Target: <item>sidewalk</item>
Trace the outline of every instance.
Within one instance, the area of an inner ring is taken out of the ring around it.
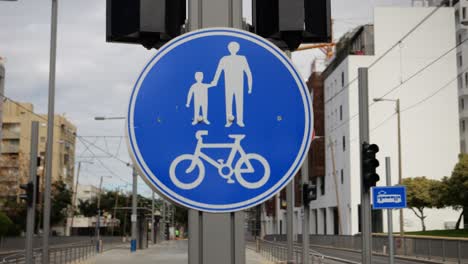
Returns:
[[[130,253],[129,248],[125,247],[118,248],[107,251],[84,263],[91,264],[110,264],[121,263],[142,264],[153,263],[176,264],[188,264],[188,245],[186,240],[179,240],[177,241],[167,241],[163,243],[155,245],[151,245],[148,249],[140,250],[135,253]],[[260,255],[250,249],[246,249],[247,260],[245,264],[272,264],[272,262],[268,261]]]

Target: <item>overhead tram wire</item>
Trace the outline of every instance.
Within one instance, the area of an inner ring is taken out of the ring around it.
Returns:
[[[378,98],[380,98],[384,97],[395,91],[400,88],[405,84],[413,79],[419,75],[449,54],[463,44],[468,41],[468,38],[462,41],[455,46],[451,48],[424,66],[419,70],[406,79],[405,80],[389,90],[383,95]],[[336,127],[329,132],[333,132],[346,124],[350,122],[354,119],[359,116],[359,113],[356,113]],[[369,104],[369,107],[371,107],[376,103],[374,102],[373,102]],[[357,77],[354,79],[357,80]]]
[[[114,176],[119,179],[126,183],[131,184],[130,182],[124,179],[118,175],[103,163],[100,159],[96,158],[95,159],[100,165],[107,171]],[[79,138],[82,144],[86,146],[86,145],[83,141],[83,139]],[[88,151],[93,155],[95,155],[95,153],[91,150],[89,149]]]
[[[455,81],[460,77],[462,77],[464,74],[468,69],[468,68],[464,68],[460,73],[456,75],[456,77],[451,79],[445,84],[436,90],[434,92],[415,103],[401,110],[400,113],[402,113],[417,107],[422,104],[424,103],[438,94],[442,91],[446,89]],[[370,134],[371,133],[379,128],[389,121],[392,117],[396,115],[396,113],[393,113],[393,114],[385,119],[376,126],[370,130]],[[352,140],[349,141],[352,142],[358,139],[356,138]]]
[[[369,70],[379,62],[390,53],[393,49],[397,47],[406,39],[412,34],[431,17],[442,7],[444,6],[447,1],[448,0],[444,0],[444,1],[427,15],[419,22],[412,28],[401,38],[375,60],[367,67]],[[327,104],[335,98],[345,90],[348,89],[351,84],[358,80],[357,76],[349,82],[339,91],[330,98],[325,101],[325,104]]]

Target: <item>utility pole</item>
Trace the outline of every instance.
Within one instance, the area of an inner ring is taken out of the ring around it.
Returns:
[[[137,247],[137,189],[138,177],[135,165],[133,165],[132,168],[133,187],[132,198],[132,204],[131,225],[131,252],[135,252]]]
[[[26,239],[26,255],[26,264],[34,264],[33,239],[35,226],[34,222],[35,222],[36,189],[37,184],[37,158],[38,146],[39,124],[37,121],[33,121],[31,128],[30,160],[29,181],[32,182],[33,189],[32,196],[32,203],[28,204],[27,211]]]
[[[370,197],[370,191],[367,191],[364,185],[364,170],[362,166],[363,162],[361,162],[361,218],[362,260],[362,264],[372,264],[372,225]],[[359,123],[360,145],[361,149],[360,154],[360,161],[362,161],[363,151],[363,144],[369,142],[369,122],[368,99],[368,68],[358,68],[359,92]]]
[[[69,235],[72,235],[72,233],[74,222],[74,215],[76,206],[77,198],[77,193],[79,185],[79,179],[81,167],[82,162],[83,163],[88,163],[93,164],[92,162],[88,161],[79,161],[78,164],[76,180],[76,182],[73,193],[72,202],[72,209],[70,214],[71,216],[70,227],[69,231]]]
[[[335,190],[337,206],[337,215],[339,226],[339,232],[337,232],[341,235],[343,231],[342,232],[343,229],[341,217],[341,207],[338,184],[338,181],[336,173],[336,166],[335,159],[334,146],[333,142],[330,136],[330,144],[332,163],[334,183],[335,185]]]
[[[398,174],[398,184],[402,186],[402,165],[401,134],[401,124],[400,105],[400,101],[399,97],[396,101],[396,106],[398,133]],[[406,247],[404,237],[404,232],[405,234],[404,227],[404,212],[401,208],[399,213],[400,219],[400,237],[402,241],[403,248],[405,248]]]
[[[303,205],[304,215],[302,223],[302,263],[305,264],[309,264],[310,257],[309,252],[309,235],[310,231],[309,230],[310,208],[309,203],[303,200]],[[305,185],[309,183],[309,156],[307,155],[302,166],[301,171],[302,180],[302,184]],[[304,193],[303,196],[304,198]]]
[[[52,169],[54,133],[54,117],[55,95],[55,84],[56,62],[57,27],[58,0],[52,0],[51,13],[51,29],[50,52],[49,86],[48,97],[48,121],[46,155],[46,173],[44,197],[43,234],[42,264],[49,264],[49,245],[50,223],[51,199],[51,189]]]
[[[101,250],[100,233],[100,221],[101,211],[100,207],[101,201],[102,185],[103,181],[103,176],[101,176],[100,180],[98,197],[97,204],[97,213],[96,228],[97,246],[96,245],[97,251],[98,252],[102,251]]]
[[[5,68],[3,63],[3,59],[4,58],[0,57],[0,92],[3,96],[5,93]],[[0,98],[0,128],[3,128],[3,105],[4,97]],[[3,138],[3,129],[0,129],[0,143]],[[0,147],[0,154],[1,152],[1,145]]]
[[[153,190],[152,195],[152,208],[151,225],[151,239],[154,245],[156,242],[155,225],[155,193]]]
[[[118,203],[118,199],[120,190],[118,186],[117,188],[115,198],[115,202],[113,216],[114,220],[118,219],[117,218],[116,215]],[[112,223],[112,228],[111,233],[113,237],[114,234],[114,226],[115,222]]]
[[[387,209],[387,222],[388,228],[389,258],[389,264],[394,264],[394,252],[393,231],[393,209]],[[391,187],[391,168],[390,157],[386,157],[385,159],[386,171],[386,176],[387,186]]]

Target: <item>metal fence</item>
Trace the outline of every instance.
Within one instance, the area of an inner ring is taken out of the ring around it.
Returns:
[[[405,236],[403,239],[395,235],[394,240],[395,255],[407,257],[441,261],[449,261],[455,263],[468,263],[468,239],[455,239],[431,237],[427,237]],[[346,249],[361,251],[361,236],[319,235],[310,235],[310,245]],[[388,237],[385,235],[374,235],[372,240],[373,246],[374,253],[386,254],[388,249]],[[274,241],[282,242],[286,241],[286,235],[266,235],[265,240]],[[297,239],[298,244],[303,240],[300,234]]]
[[[50,264],[57,264],[78,263],[83,261],[96,254],[96,243],[81,243],[77,244],[63,246],[59,246],[51,247],[49,251],[49,256]],[[0,260],[0,263],[21,264],[26,263],[24,253],[17,253],[15,254],[9,255]],[[34,250],[33,263],[37,263],[40,264],[42,261],[42,248],[38,248]]]
[[[265,258],[273,263],[281,264],[292,263],[302,263],[302,248],[299,246],[295,246],[293,252],[293,258],[288,261],[287,252],[287,248],[284,243],[268,241],[264,240],[257,240],[256,244],[250,243],[250,247],[258,252]],[[354,263],[354,262],[334,257],[321,254],[315,251],[311,250],[310,257],[311,263],[318,264]]]

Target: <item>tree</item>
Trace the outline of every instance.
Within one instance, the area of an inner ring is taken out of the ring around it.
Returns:
[[[459,162],[456,164],[451,176],[452,177],[444,177],[441,183],[438,187],[439,190],[437,198],[437,208],[441,208],[443,207],[450,206],[456,210],[462,210],[456,224],[457,231],[460,227],[462,216],[466,214],[466,209],[468,206],[468,154],[461,154],[459,157]]]
[[[71,204],[72,196],[72,192],[68,188],[66,184],[62,181],[57,181],[52,184],[51,197],[51,205],[52,203],[51,212],[51,224],[53,225],[63,223],[67,217],[68,213],[68,209]]]
[[[427,216],[423,213],[425,208],[431,208],[437,205],[433,196],[433,191],[437,188],[433,187],[438,184],[438,181],[429,179],[425,177],[416,177],[414,178],[409,178],[403,179],[402,184],[407,187],[407,205],[421,221],[422,231],[426,231],[425,220]]]

